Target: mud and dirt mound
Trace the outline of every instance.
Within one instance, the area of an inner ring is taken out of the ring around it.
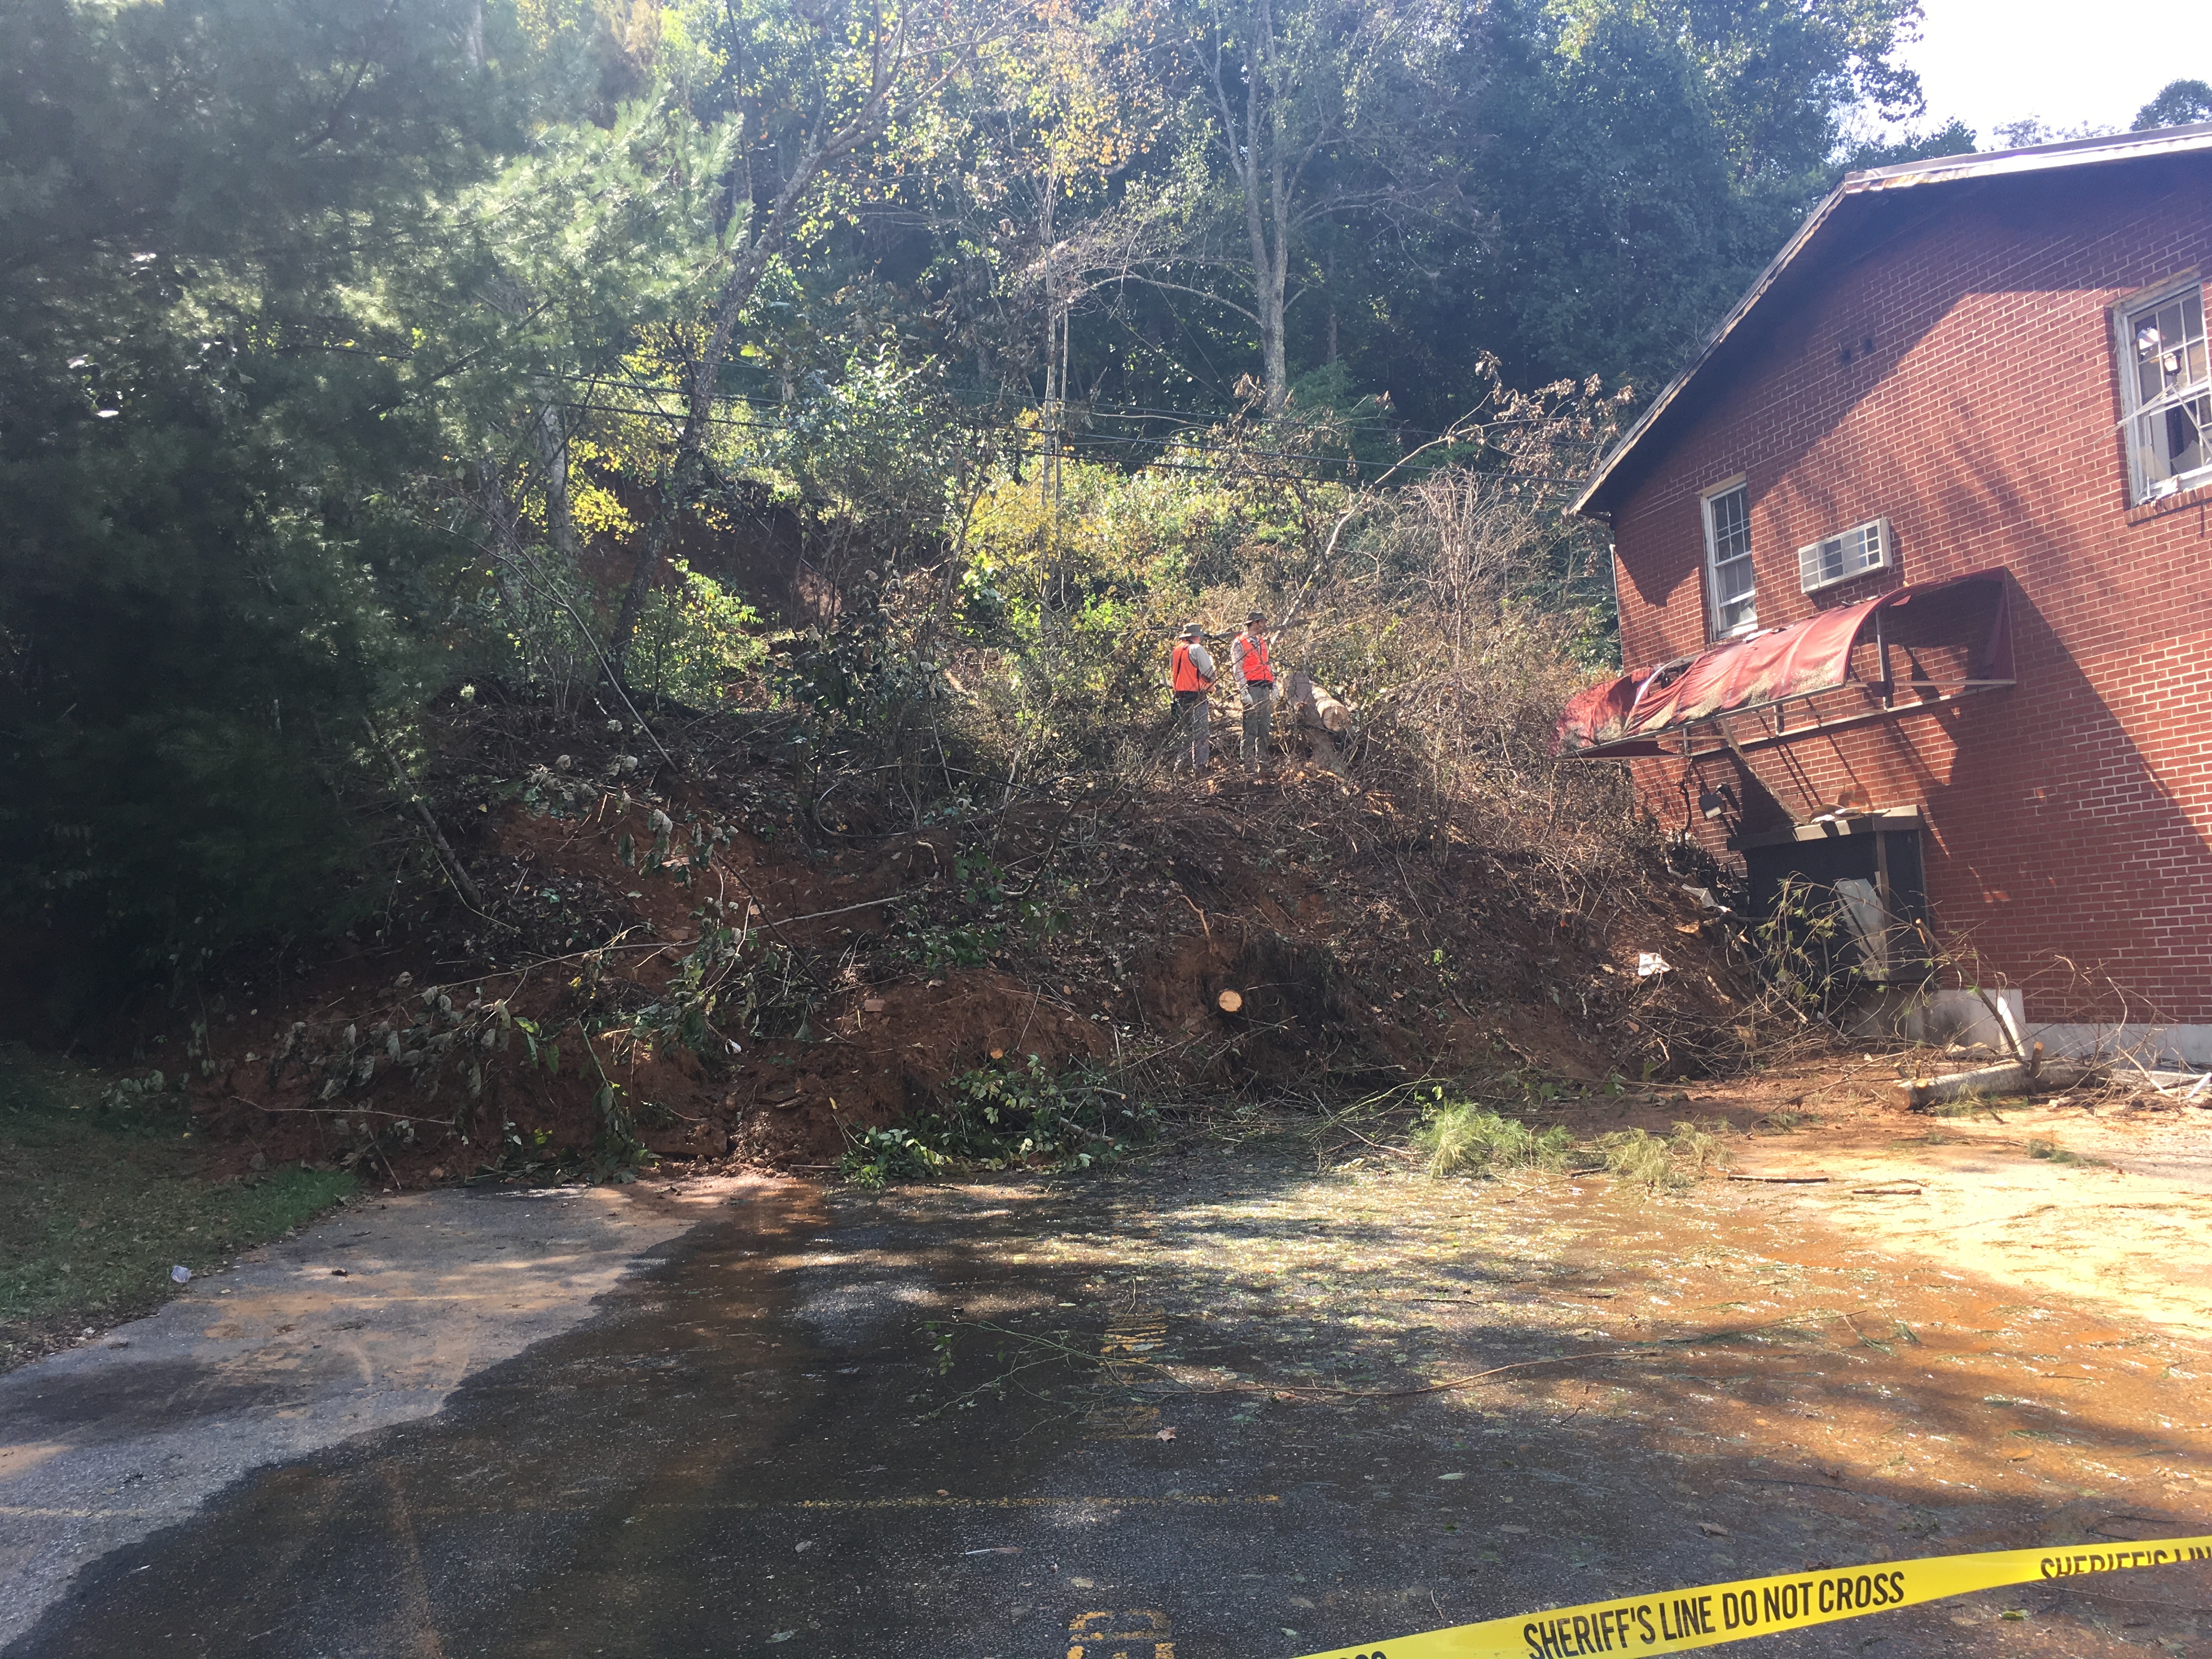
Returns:
[[[723,1107],[733,1133],[732,1150],[749,1160],[781,1164],[831,1162],[845,1149],[845,1130],[888,1126],[926,1103],[950,1078],[1010,1055],[1036,1056],[1048,1070],[1111,1054],[1111,1041],[1097,1024],[1073,1012],[1064,1000],[995,969],[949,969],[942,978],[896,985],[845,1000],[846,1007],[824,1021],[823,1041],[765,1042],[754,1060],[741,1067]]]
[[[1696,1033],[1724,1028],[1739,996],[1718,930],[1655,858],[1573,890],[1540,849],[1503,850],[1318,769],[1149,793],[1078,782],[957,822],[894,829],[888,800],[846,787],[831,809],[819,772],[800,773],[775,730],[575,722],[517,708],[455,714],[436,801],[483,908],[434,894],[284,985],[240,986],[191,1037],[198,1109],[241,1162],[350,1163],[396,1185],[569,1164],[616,1171],[639,1155],[797,1167],[831,1164],[860,1133],[893,1124],[977,1069],[1093,1063],[1146,1090],[1313,1093],[1504,1066],[1586,1079],[1679,1075],[1697,1067]]]

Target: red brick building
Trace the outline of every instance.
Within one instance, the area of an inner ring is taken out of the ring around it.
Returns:
[[[2212,1059],[2212,382],[2207,367],[2203,278],[2212,264],[2212,124],[1854,173],[1813,214],[1703,348],[1606,459],[1576,507],[1612,526],[1624,660],[1642,668],[1575,700],[1561,725],[1565,750],[1628,757],[1649,809],[1747,868],[1756,896],[1795,873],[1842,894],[1868,977],[1917,983],[1912,925],[1924,919],[1945,952],[1972,951],[1983,981],[2017,988],[2011,1011],[2055,1049],[2124,1040],[2197,1061]]]

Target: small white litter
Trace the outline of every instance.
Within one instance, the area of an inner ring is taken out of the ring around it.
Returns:
[[[1670,965],[1660,953],[1645,951],[1638,953],[1637,973],[1639,978],[1647,979],[1672,970]]]
[[[188,1283],[193,1277],[192,1271],[186,1266],[180,1264],[172,1267],[170,1276],[173,1282],[179,1285]]]

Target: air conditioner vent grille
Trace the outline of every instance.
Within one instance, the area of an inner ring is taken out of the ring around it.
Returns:
[[[1891,530],[1887,519],[1877,519],[1865,522],[1839,534],[1800,548],[1799,556],[1802,591],[1810,592],[1891,565]]]

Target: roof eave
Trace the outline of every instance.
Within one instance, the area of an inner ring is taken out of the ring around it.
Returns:
[[[1645,435],[1673,408],[1847,197],[1923,186],[2057,170],[2064,167],[2212,150],[2212,121],[2129,135],[2082,139],[2009,151],[1937,158],[1848,174],[1808,217],[1710,335],[1690,365],[1668,383],[1606,455],[1568,510],[1575,515],[1601,516],[1611,508],[1598,503],[1608,483]]]
[[[1840,189],[1856,192],[2057,170],[2067,167],[2137,160],[2212,149],[2212,121],[2121,135],[2108,135],[2004,151],[1940,157],[1847,174]]]
[[[1707,338],[1696,358],[1663,388],[1600,463],[1591,479],[1569,507],[1570,514],[1583,515],[1591,513],[1591,504],[1618,466],[1717,353],[1832,214],[1851,185],[1847,179],[1814,209]]]

